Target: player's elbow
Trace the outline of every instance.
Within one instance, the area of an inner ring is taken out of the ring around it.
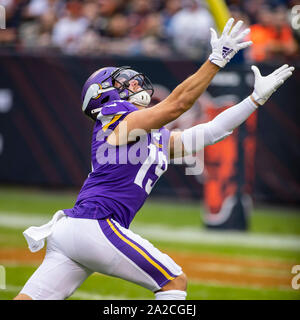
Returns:
[[[194,104],[190,100],[183,97],[181,97],[177,99],[170,102],[172,103],[169,104],[170,108],[170,114],[172,119],[176,119],[177,118],[189,109]]]
[[[173,104],[172,108],[170,109],[170,113],[169,113],[171,121],[176,119],[182,115],[182,114],[188,110],[186,104],[179,101],[177,103]]]
[[[185,93],[181,95],[178,100],[178,107],[182,112],[183,113],[191,108],[195,101],[191,97],[189,94]]]

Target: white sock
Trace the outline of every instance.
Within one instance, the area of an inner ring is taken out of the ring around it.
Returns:
[[[169,290],[167,291],[162,291],[155,293],[155,300],[185,300],[186,298],[187,293],[185,291],[177,290]]]

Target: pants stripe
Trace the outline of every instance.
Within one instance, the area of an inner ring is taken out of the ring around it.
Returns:
[[[158,261],[148,252],[136,242],[124,234],[114,223],[110,218],[105,220],[98,220],[101,228],[104,233],[108,239],[113,245],[130,259],[153,278],[161,287],[168,282],[176,277],[164,266]]]

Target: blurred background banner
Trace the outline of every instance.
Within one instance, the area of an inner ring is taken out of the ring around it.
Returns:
[[[59,55],[51,56],[42,56],[1,54],[0,63],[1,74],[0,85],[0,183],[41,186],[46,187],[63,187],[79,189],[90,170],[90,136],[93,123],[82,114],[80,94],[82,85],[89,75],[97,69],[107,65],[130,65],[148,75],[156,87],[154,101],[160,101],[180,82],[196,70],[202,63],[189,60],[178,60],[139,58],[105,58],[79,57]],[[208,211],[214,213],[219,212],[224,199],[237,192],[248,194],[260,201],[289,204],[300,204],[299,138],[300,130],[298,126],[299,110],[297,103],[300,99],[299,85],[300,69],[297,68],[293,77],[259,111],[251,117],[229,138],[205,149],[205,172],[201,175],[189,176],[185,174],[185,166],[172,165],[153,191],[153,196],[175,197],[181,199],[198,199],[204,196]],[[216,76],[208,90],[187,114],[170,124],[169,128],[186,128],[201,122],[209,121],[225,108],[238,102],[250,94],[253,87],[253,75],[248,65],[231,65]],[[260,65],[262,74],[269,74],[275,67]]]

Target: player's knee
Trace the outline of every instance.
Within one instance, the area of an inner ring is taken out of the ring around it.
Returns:
[[[188,280],[186,275],[187,274],[183,273],[175,279],[173,280],[177,280],[175,286],[177,287],[174,289],[178,290],[181,290],[186,291],[187,289],[187,284]]]
[[[186,291],[187,287],[187,277],[185,273],[182,273],[182,274],[178,276],[174,279],[168,283],[163,287],[162,287],[161,291],[173,290],[177,290]]]
[[[31,300],[33,299],[29,296],[25,294],[19,294],[12,300]]]

